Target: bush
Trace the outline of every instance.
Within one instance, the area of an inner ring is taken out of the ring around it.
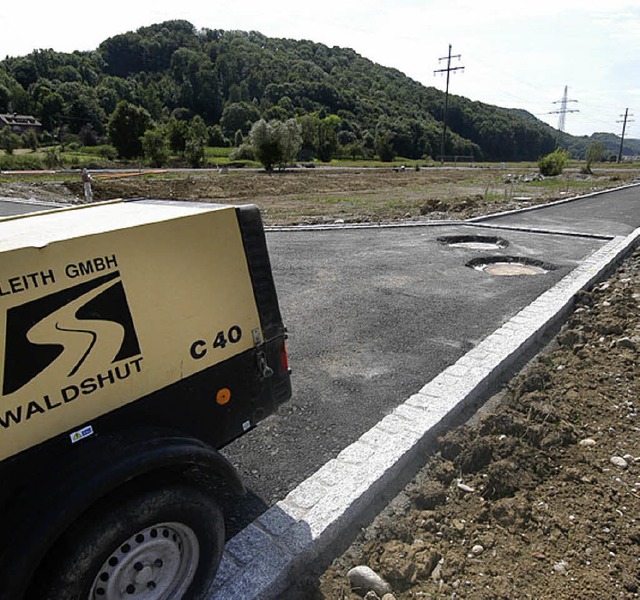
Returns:
[[[0,170],[4,170],[8,171],[13,170],[40,170],[44,168],[43,161],[35,155],[31,154],[24,155],[0,155]]]
[[[240,146],[230,153],[229,159],[233,161],[242,160],[248,160],[252,161],[256,159],[253,147],[250,143],[245,143]]]
[[[539,159],[538,164],[540,173],[545,176],[555,176],[561,174],[568,163],[569,155],[567,151],[560,149],[556,149],[551,153]]]
[[[62,166],[63,162],[60,147],[54,146],[45,149],[45,157],[44,161],[48,169],[53,169]]]
[[[98,155],[103,158],[112,161],[117,158],[117,153],[116,149],[112,146],[108,145],[98,147]]]

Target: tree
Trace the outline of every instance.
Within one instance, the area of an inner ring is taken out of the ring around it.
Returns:
[[[302,160],[312,160],[317,150],[318,144],[318,138],[320,127],[320,119],[315,115],[304,115],[297,119],[300,126],[302,141]]]
[[[55,128],[60,125],[63,114],[64,106],[64,99],[58,92],[50,92],[45,94],[42,100],[40,114],[42,124],[45,130],[53,132]]]
[[[203,146],[205,146],[208,138],[208,132],[206,124],[203,119],[200,115],[196,115],[192,120],[189,127],[189,138],[195,138],[199,140]]]
[[[374,145],[375,151],[379,156],[381,161],[386,162],[391,162],[396,155],[393,146],[391,133],[383,130],[376,135]]]
[[[335,156],[338,148],[338,143],[337,132],[341,124],[341,118],[334,114],[332,114],[320,120],[320,124],[318,138],[318,156],[321,161],[328,162]]]
[[[85,146],[97,146],[99,141],[99,137],[93,128],[90,124],[85,124],[80,130],[78,134],[78,138],[81,143]]]
[[[164,165],[169,155],[169,150],[167,138],[165,130],[159,126],[155,128],[146,130],[142,137],[142,143],[144,154],[153,167],[160,167]]]
[[[584,170],[587,174],[591,174],[591,166],[593,162],[597,162],[601,160],[604,156],[605,148],[603,143],[599,141],[594,141],[589,144],[586,150],[586,166]]]
[[[280,141],[282,149],[282,164],[295,161],[301,146],[302,140],[301,138],[300,127],[295,119],[289,119],[277,127],[280,129]]]
[[[302,143],[300,127],[294,119],[290,119],[285,122],[274,120],[268,122],[261,118],[252,127],[249,134],[249,141],[256,157],[263,165],[266,171],[272,171],[275,165],[282,167],[289,161],[295,160]]]
[[[229,145],[229,141],[225,138],[223,134],[222,129],[219,125],[215,125],[210,128],[209,133],[209,145],[216,147],[225,147]]]
[[[109,120],[108,127],[108,132],[111,142],[116,149],[120,157],[125,158],[130,158],[142,156],[144,152],[141,139],[145,132],[150,127],[150,117],[146,110],[130,103],[125,100],[121,100],[117,105]]]
[[[11,89],[11,97],[9,105],[9,112],[13,111],[20,114],[31,113],[31,99],[29,93],[19,85],[17,85]]]
[[[63,111],[65,122],[72,133],[78,133],[84,124],[90,124],[98,134],[103,134],[106,116],[104,111],[100,105],[98,96],[94,88],[86,84],[77,82],[67,82],[60,85],[56,90],[62,97],[64,101]]]
[[[146,109],[154,120],[160,120],[165,115],[167,108],[164,104],[161,97],[160,86],[158,83],[152,82],[147,85],[140,87],[137,91],[138,103]]]
[[[172,151],[178,154],[182,154],[184,153],[189,132],[189,126],[187,121],[180,119],[171,119],[167,126],[167,134],[169,146]]]
[[[188,135],[185,146],[185,156],[193,168],[198,168],[204,163],[205,157],[205,151],[208,135],[207,127],[202,117],[196,115],[191,122],[188,131]]]
[[[10,89],[4,85],[0,84],[0,112],[4,113],[8,111],[10,103],[11,93]]]
[[[220,123],[225,135],[229,137],[233,136],[237,130],[241,130],[242,134],[245,135],[249,132],[253,123],[260,119],[260,111],[253,104],[245,102],[240,102],[227,105],[223,111]]]
[[[365,157],[365,150],[361,141],[355,141],[344,147],[344,151],[355,161],[359,157]]]
[[[143,60],[145,55],[143,41],[142,37],[137,33],[130,32],[123,34],[117,35],[106,40],[100,44],[98,51],[105,63],[105,71],[110,75],[121,77],[125,77],[131,73],[139,71],[143,69],[144,64]]]
[[[254,152],[254,154],[263,165],[266,171],[272,171],[274,166],[281,158],[277,137],[274,126],[270,125],[277,121],[268,122],[263,119],[261,119],[252,125],[249,135],[249,140]]]
[[[201,138],[191,137],[186,142],[185,150],[184,154],[189,163],[192,168],[200,168],[204,162],[205,156],[205,145]]]
[[[36,152],[38,148],[38,138],[37,133],[32,129],[27,130],[22,136],[23,143],[24,147],[28,147],[34,152]]]
[[[120,77],[106,76],[101,81],[96,87],[96,94],[100,105],[107,114],[111,114],[115,110],[118,100],[125,100],[134,103],[136,99],[136,87],[132,81]]]
[[[8,155],[12,155],[14,150],[19,147],[20,140],[19,136],[18,136],[11,131],[10,127],[6,126],[1,128],[0,129],[0,149],[3,149]]]

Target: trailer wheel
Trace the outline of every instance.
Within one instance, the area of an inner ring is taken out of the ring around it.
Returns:
[[[91,510],[72,526],[52,550],[36,578],[29,597],[52,600],[117,600],[128,598],[143,600],[171,600],[203,598],[216,573],[222,554],[224,539],[224,524],[221,511],[212,499],[197,489],[181,485],[150,490],[125,496],[122,501],[114,503],[112,498]]]

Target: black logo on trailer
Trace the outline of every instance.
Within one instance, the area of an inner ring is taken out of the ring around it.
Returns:
[[[98,278],[9,309],[7,313],[3,395],[14,393],[36,377],[55,362],[59,362],[67,377],[73,376],[88,362],[100,357],[112,363],[139,355],[140,348],[119,270]]]

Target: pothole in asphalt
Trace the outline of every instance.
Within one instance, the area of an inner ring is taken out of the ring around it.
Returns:
[[[502,238],[494,236],[470,235],[459,235],[455,236],[443,236],[436,239],[441,243],[451,247],[464,248],[476,250],[495,250],[507,247],[509,245],[508,241]]]
[[[468,267],[496,276],[540,275],[556,269],[556,266],[542,261],[525,257],[503,256],[495,256],[491,257],[482,257],[474,259],[466,263]]]

